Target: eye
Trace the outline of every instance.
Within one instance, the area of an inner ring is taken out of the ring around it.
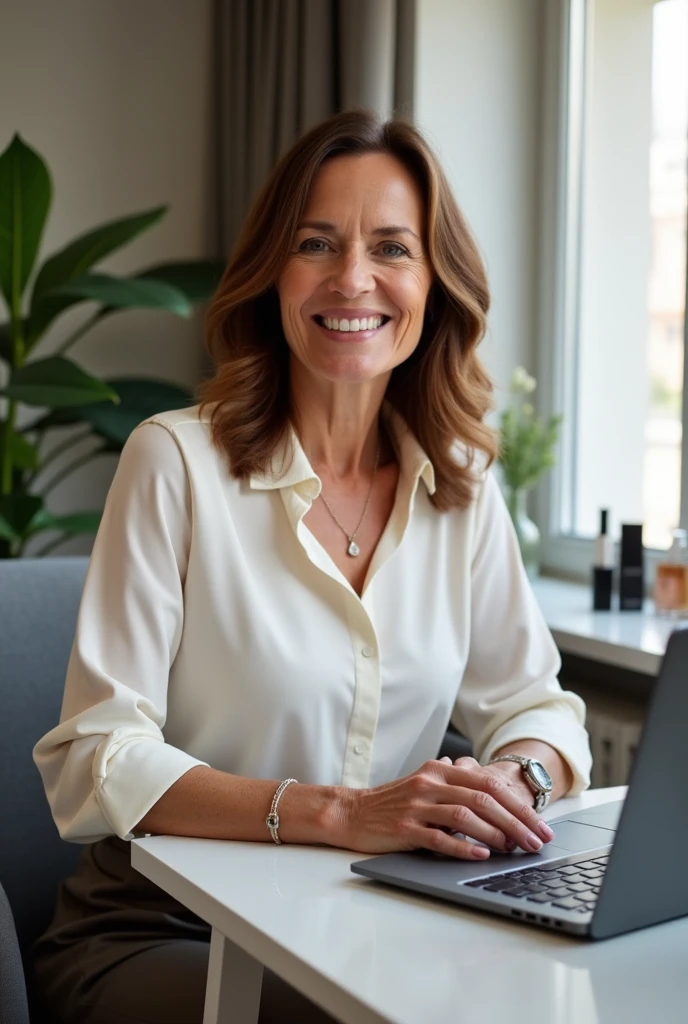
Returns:
[[[325,240],[321,238],[310,238],[303,241],[299,246],[299,251],[318,253],[325,252],[329,247],[329,243]]]
[[[389,241],[391,242],[385,242],[381,244],[380,249],[385,256],[393,258],[398,258],[402,256],[408,255],[408,250],[398,243]]]

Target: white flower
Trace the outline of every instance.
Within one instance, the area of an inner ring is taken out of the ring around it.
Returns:
[[[517,393],[528,394],[532,392],[537,387],[537,382],[535,378],[529,375],[525,368],[519,366],[514,369],[511,380],[511,390]]]

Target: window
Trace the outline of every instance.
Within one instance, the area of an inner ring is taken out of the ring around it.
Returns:
[[[682,401],[685,341],[687,168],[688,164],[688,0],[567,0],[560,5],[560,106],[544,130],[558,134],[559,150],[549,169],[558,179],[552,236],[543,242],[543,259],[553,258],[557,272],[550,316],[542,321],[555,350],[548,369],[553,381],[549,404],[565,413],[565,424],[557,470],[550,479],[551,492],[541,504],[539,519],[548,536],[544,561],[550,568],[581,572],[581,559],[597,531],[600,508],[610,508],[613,535],[618,536],[620,522],[643,522],[645,547],[665,550],[680,519],[688,522],[688,507],[681,508],[682,477],[688,482],[688,446],[682,451]]]

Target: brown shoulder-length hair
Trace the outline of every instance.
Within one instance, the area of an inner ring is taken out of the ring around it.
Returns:
[[[202,384],[196,393],[202,408],[212,404],[211,437],[216,447],[227,454],[232,475],[241,478],[266,469],[275,453],[286,444],[290,430],[289,350],[283,331],[275,283],[287,260],[317,172],[324,162],[336,156],[382,152],[396,157],[416,179],[424,198],[426,247],[434,275],[420,341],[414,353],[393,371],[385,397],[403,417],[434,465],[437,488],[432,500],[439,511],[471,504],[476,477],[471,470],[478,450],[486,455],[483,465],[490,466],[499,450],[494,431],[482,421],[492,405],[493,386],[475,351],[485,331],[489,294],[483,262],[438,161],[418,130],[400,119],[383,122],[374,114],[363,110],[338,113],[304,134],[279,160],[250,211],[207,314],[206,345],[217,366],[213,377]],[[465,446],[457,460],[456,441]]]

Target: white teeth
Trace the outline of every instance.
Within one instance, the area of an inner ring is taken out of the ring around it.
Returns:
[[[366,318],[353,318],[349,320],[345,318],[340,319],[336,318],[322,317],[326,329],[344,332],[354,332],[377,329],[383,324],[383,316],[371,316]]]

